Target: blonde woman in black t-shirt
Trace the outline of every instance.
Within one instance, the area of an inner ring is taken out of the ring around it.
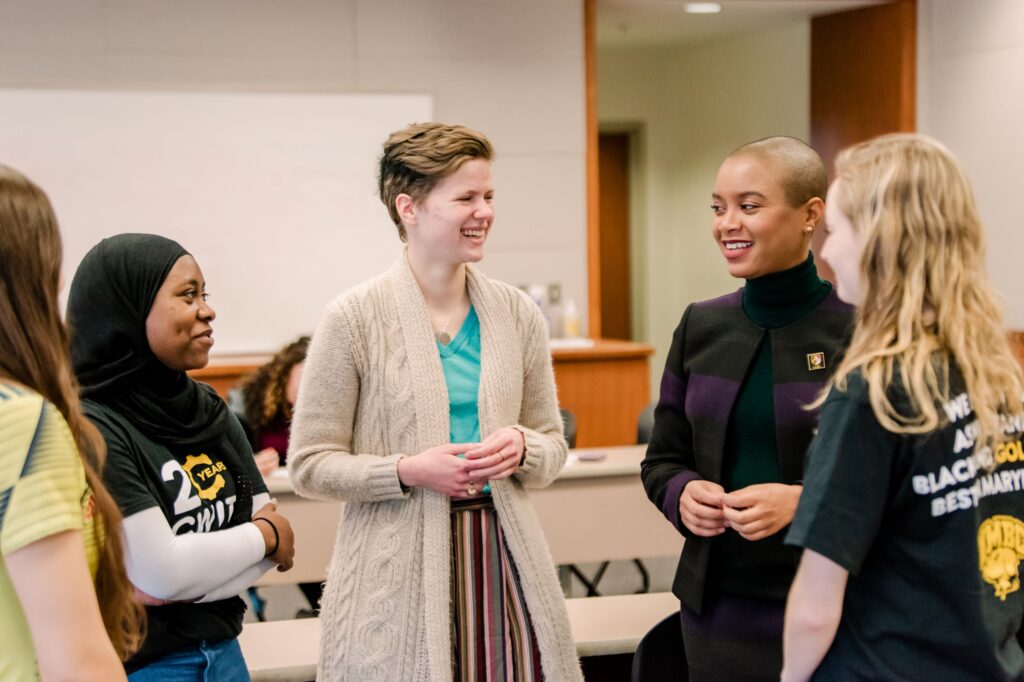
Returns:
[[[1022,446],[1022,371],[1010,349],[996,297],[985,273],[982,227],[967,178],[955,158],[937,142],[918,135],[897,134],[856,145],[840,153],[826,207],[827,240],[822,254],[836,272],[840,297],[858,306],[856,330],[822,407],[818,433],[808,452],[804,491],[786,542],[805,548],[786,608],[784,680],[848,679],[1011,680],[1024,674],[1024,654],[1016,639],[1024,610],[1018,564],[1024,553],[1024,453]]]

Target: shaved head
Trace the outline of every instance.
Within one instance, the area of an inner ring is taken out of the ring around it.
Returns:
[[[743,145],[730,154],[728,158],[743,156],[752,156],[775,165],[781,175],[779,181],[784,190],[787,203],[792,207],[798,207],[815,197],[825,199],[828,183],[823,161],[817,153],[807,144],[796,138],[784,136],[773,136]]]

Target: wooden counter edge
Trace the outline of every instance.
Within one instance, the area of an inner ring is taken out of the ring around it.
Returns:
[[[654,354],[654,347],[643,343],[628,341],[597,339],[592,347],[580,348],[556,348],[551,351],[553,362],[585,362],[615,359],[642,359]]]

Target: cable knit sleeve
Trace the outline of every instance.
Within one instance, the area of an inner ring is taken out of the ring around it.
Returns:
[[[568,448],[563,433],[563,424],[558,404],[550,351],[548,347],[546,326],[538,308],[529,300],[521,303],[520,315],[525,317],[523,397],[518,428],[524,433],[525,447],[525,460],[514,476],[527,488],[542,488],[553,482],[565,464]]]
[[[346,307],[344,298],[329,305],[313,337],[305,364],[292,424],[288,458],[288,469],[295,491],[302,496],[349,501],[381,501],[408,497],[401,487],[397,472],[397,462],[403,455],[356,454],[352,452],[353,431],[360,400],[361,385],[356,344],[363,343],[357,334],[356,313]]]

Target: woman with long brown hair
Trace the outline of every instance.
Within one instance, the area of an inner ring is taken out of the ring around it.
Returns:
[[[856,327],[849,347],[827,388],[816,437],[808,450],[804,492],[786,541],[805,550],[786,605],[784,680],[837,679],[1019,680],[1024,672],[1024,654],[1016,638],[1024,613],[1024,592],[1020,590],[1019,562],[1024,552],[1024,462],[1021,367],[1010,350],[997,297],[986,275],[983,229],[967,177],[953,155],[936,141],[918,135],[894,134],[856,145],[839,154],[826,212],[828,236],[822,254],[836,272],[840,297],[857,306]]]
[[[0,680],[68,679],[109,680],[126,678],[121,664],[138,646],[145,616],[134,600],[122,561],[121,514],[100,479],[105,453],[103,439],[82,413],[70,367],[67,336],[58,308],[62,246],[56,218],[46,194],[18,171],[0,165],[0,638],[4,643],[4,655],[0,659]]]

